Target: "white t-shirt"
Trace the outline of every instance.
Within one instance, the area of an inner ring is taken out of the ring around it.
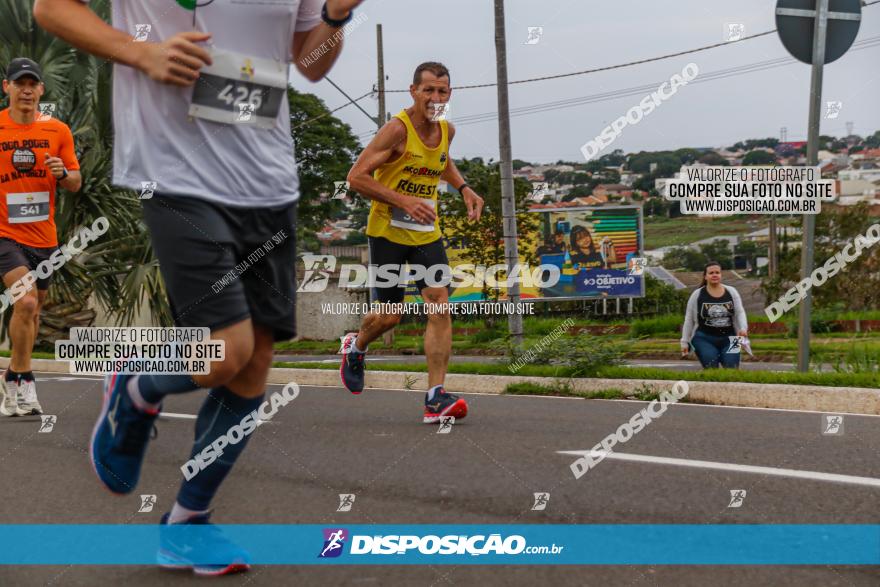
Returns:
[[[292,202],[299,198],[299,183],[291,134],[287,98],[282,99],[273,129],[265,129],[243,124],[225,124],[188,116],[193,87],[180,87],[156,82],[140,71],[117,63],[113,70],[114,162],[113,182],[118,185],[141,191],[142,182],[156,182],[155,192],[195,197],[230,206],[247,207],[270,207]],[[193,11],[183,7],[179,2],[192,6],[191,0],[114,0],[112,14],[113,26],[135,36],[149,25],[146,41],[161,42],[180,32],[196,30],[213,34],[209,46],[258,58],[292,62],[293,32],[307,31],[319,24],[322,0],[201,0],[196,11],[196,24],[193,28]]]

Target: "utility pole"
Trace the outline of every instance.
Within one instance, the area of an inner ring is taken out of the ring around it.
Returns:
[[[783,44],[795,58],[812,66],[809,102],[807,165],[815,168],[818,164],[818,155],[823,76],[824,65],[834,61],[846,53],[856,38],[861,20],[861,3],[857,0],[836,0],[834,12],[829,9],[830,0],[777,0],[776,14],[777,30]],[[798,371],[805,372],[809,369],[812,297],[811,290],[807,291],[799,306],[798,360],[797,365]],[[803,215],[803,225],[801,260],[801,279],[808,279],[813,271],[815,227],[815,215]]]
[[[516,209],[515,205],[509,106],[504,7],[504,0],[494,0],[495,16],[495,35],[499,129],[500,171],[502,199],[503,233],[506,265],[509,277],[513,272],[513,267],[519,263],[517,240]],[[508,316],[509,332],[512,344],[519,348],[523,343],[522,313],[514,312]],[[508,286],[508,301],[516,305],[520,300],[520,290],[518,281]]]
[[[384,71],[384,55],[382,29],[382,24],[376,24],[377,44],[377,61],[378,67],[377,71],[378,111],[376,119],[377,126],[377,130],[383,126],[386,120],[385,74]],[[393,348],[394,344],[394,327],[383,334],[383,345],[388,348]],[[371,301],[373,301],[373,289],[371,286]]]
[[[377,126],[380,130],[386,120],[385,84],[384,61],[384,56],[382,30],[382,24],[376,24],[377,40],[378,83],[377,85],[378,95],[378,109]]]
[[[807,165],[815,167],[818,163],[818,146],[823,79],[826,48],[826,39],[828,24],[829,0],[817,0],[815,8],[815,25],[812,50],[812,63],[808,126]],[[809,367],[811,328],[812,294],[809,290],[799,306],[799,321],[797,367],[799,372],[807,372]],[[801,275],[803,279],[809,277],[813,271],[814,255],[815,215],[804,215],[802,226]]]
[[[777,277],[778,267],[778,246],[777,223],[776,216],[771,214],[769,222],[769,233],[768,256],[768,274],[771,279]]]

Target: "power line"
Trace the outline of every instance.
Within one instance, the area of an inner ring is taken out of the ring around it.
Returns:
[[[670,58],[732,44],[764,36],[777,31],[774,28],[773,30],[744,37],[737,40],[724,42],[666,55],[627,63],[581,71],[509,82],[509,85],[528,83],[581,75],[626,67]],[[373,93],[372,91],[352,100],[329,112],[305,121],[292,130],[295,130],[324,117],[353,103],[357,102]],[[453,86],[455,90],[494,87],[497,83],[486,83],[461,86]],[[404,93],[410,90],[385,90],[386,93]]]
[[[322,114],[304,121],[291,130],[295,131],[316,121],[326,117],[346,107],[351,104],[359,101],[373,94],[372,90],[359,97],[349,101],[340,106]]]
[[[571,107],[592,103],[602,102],[644,93],[656,89],[660,82],[585,96],[515,108],[511,110],[511,116],[522,116]],[[788,65],[795,63],[796,59],[785,57],[735,67],[699,75],[691,84],[713,81]],[[494,111],[455,118],[453,122],[457,125],[463,126],[493,120],[497,115]],[[880,37],[873,37],[855,44],[853,51],[870,48],[880,45]]]
[[[561,74],[531,78],[509,82],[508,85],[522,84],[576,76],[623,68],[682,56],[763,37],[777,32],[777,28],[763,32],[746,36],[736,40],[722,42],[687,50],[620,64]],[[373,93],[372,91],[356,99],[348,102],[329,112],[309,120],[305,121],[295,128],[299,128],[360,100]],[[498,84],[494,83],[475,84],[459,86],[453,86],[454,90],[494,87]],[[386,90],[386,93],[402,93],[410,91],[406,90]],[[880,3],[880,0],[864,3],[865,7]],[[359,136],[369,136],[376,133],[370,132]],[[794,62],[793,58],[788,60]]]
[[[661,82],[656,82],[628,88],[611,90],[606,92],[556,101],[537,104],[511,109],[511,117],[518,117],[593,103],[598,103],[645,93],[656,89]],[[691,84],[718,80],[793,64],[796,60],[787,56],[743,65],[699,75]],[[456,118],[453,122],[458,126],[466,126],[472,124],[477,124],[494,120],[497,116],[497,112],[487,112]],[[853,51],[865,49],[880,45],[880,35],[863,40],[853,44]],[[357,138],[365,138],[375,134],[375,130],[359,134]]]
[[[341,93],[343,94],[343,96],[349,99],[349,103],[354,105],[356,107],[375,124],[376,119],[369,114],[358,104],[356,99],[351,98],[344,90],[329,78],[329,76],[325,76],[325,80],[328,82]]]
[[[538,77],[508,82],[508,85],[522,84],[576,76],[623,68],[667,59],[708,50],[719,47],[733,44],[765,36],[776,32],[776,28],[762,33],[746,36],[736,40],[728,41],[655,57],[614,65],[573,72],[562,74]],[[494,87],[498,84],[494,83],[476,84],[452,87],[455,90]],[[386,90],[386,92],[393,93],[410,92],[406,90]]]

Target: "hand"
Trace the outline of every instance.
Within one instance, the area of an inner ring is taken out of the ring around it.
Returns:
[[[610,242],[608,250],[607,263],[609,265],[617,263],[617,255],[615,247],[613,243],[614,242]]]
[[[191,86],[197,79],[201,68],[212,63],[208,50],[197,44],[211,39],[211,33],[191,31],[179,33],[166,40],[159,43],[144,42],[135,44],[142,47],[142,53],[137,63],[136,67],[146,74],[152,79],[161,83],[180,86]]]
[[[436,217],[433,201],[421,198],[413,197],[406,197],[404,202],[400,207],[412,218],[421,224],[428,224],[433,223]]]
[[[748,335],[747,331],[745,330],[741,330],[736,334],[739,336],[743,337],[747,337]]]
[[[334,20],[341,20],[347,17],[352,10],[362,3],[363,0],[326,0],[327,10],[327,15]]]
[[[681,357],[684,358],[688,356],[690,352],[689,347],[685,346],[681,348]]]
[[[477,221],[480,219],[482,210],[484,205],[484,201],[474,190],[468,187],[463,191],[462,196],[467,208],[469,220]]]
[[[56,179],[60,179],[64,174],[65,167],[63,162],[60,158],[51,156],[47,153],[45,153],[44,160],[45,165]]]

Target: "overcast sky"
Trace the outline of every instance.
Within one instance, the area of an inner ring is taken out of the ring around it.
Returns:
[[[513,81],[613,65],[695,48],[724,41],[725,23],[743,23],[746,36],[775,28],[773,0],[680,0],[661,2],[646,0],[506,0],[509,80]],[[441,61],[451,69],[453,86],[492,82],[496,79],[492,0],[366,0],[358,10],[368,18],[346,38],[345,50],[329,76],[354,98],[370,90],[376,80],[376,23],[383,25],[387,89],[407,89],[416,64],[429,60]],[[620,147],[624,152],[706,146],[728,146],[741,139],[780,135],[780,127],[788,127],[788,140],[806,140],[810,67],[798,61],[784,66],[685,86],[637,125],[628,126],[605,153]],[[690,62],[697,63],[701,74],[789,56],[775,34],[677,58],[605,72],[512,86],[510,90],[511,109],[664,82]],[[584,160],[579,148],[648,93],[642,93],[512,118],[513,157],[531,161]],[[847,121],[854,122],[854,132],[863,135],[880,129],[880,44],[860,50],[854,49],[825,68],[823,102],[836,99],[844,104],[838,118],[822,120],[822,134],[845,135]],[[454,157],[499,158],[497,118],[482,122],[459,125],[452,151]],[[451,101],[450,120],[497,111],[496,88],[454,90]],[[314,85],[295,73],[291,81],[298,89],[317,94],[333,109],[347,100],[325,80]],[[880,36],[880,6],[863,7],[864,17],[856,43]],[[362,136],[375,128],[363,113],[350,105],[336,114]],[[411,104],[408,93],[389,94],[387,108],[392,114]],[[526,45],[528,27],[543,26],[543,35],[538,44]],[[377,111],[377,100],[366,98],[359,103],[373,116]]]

